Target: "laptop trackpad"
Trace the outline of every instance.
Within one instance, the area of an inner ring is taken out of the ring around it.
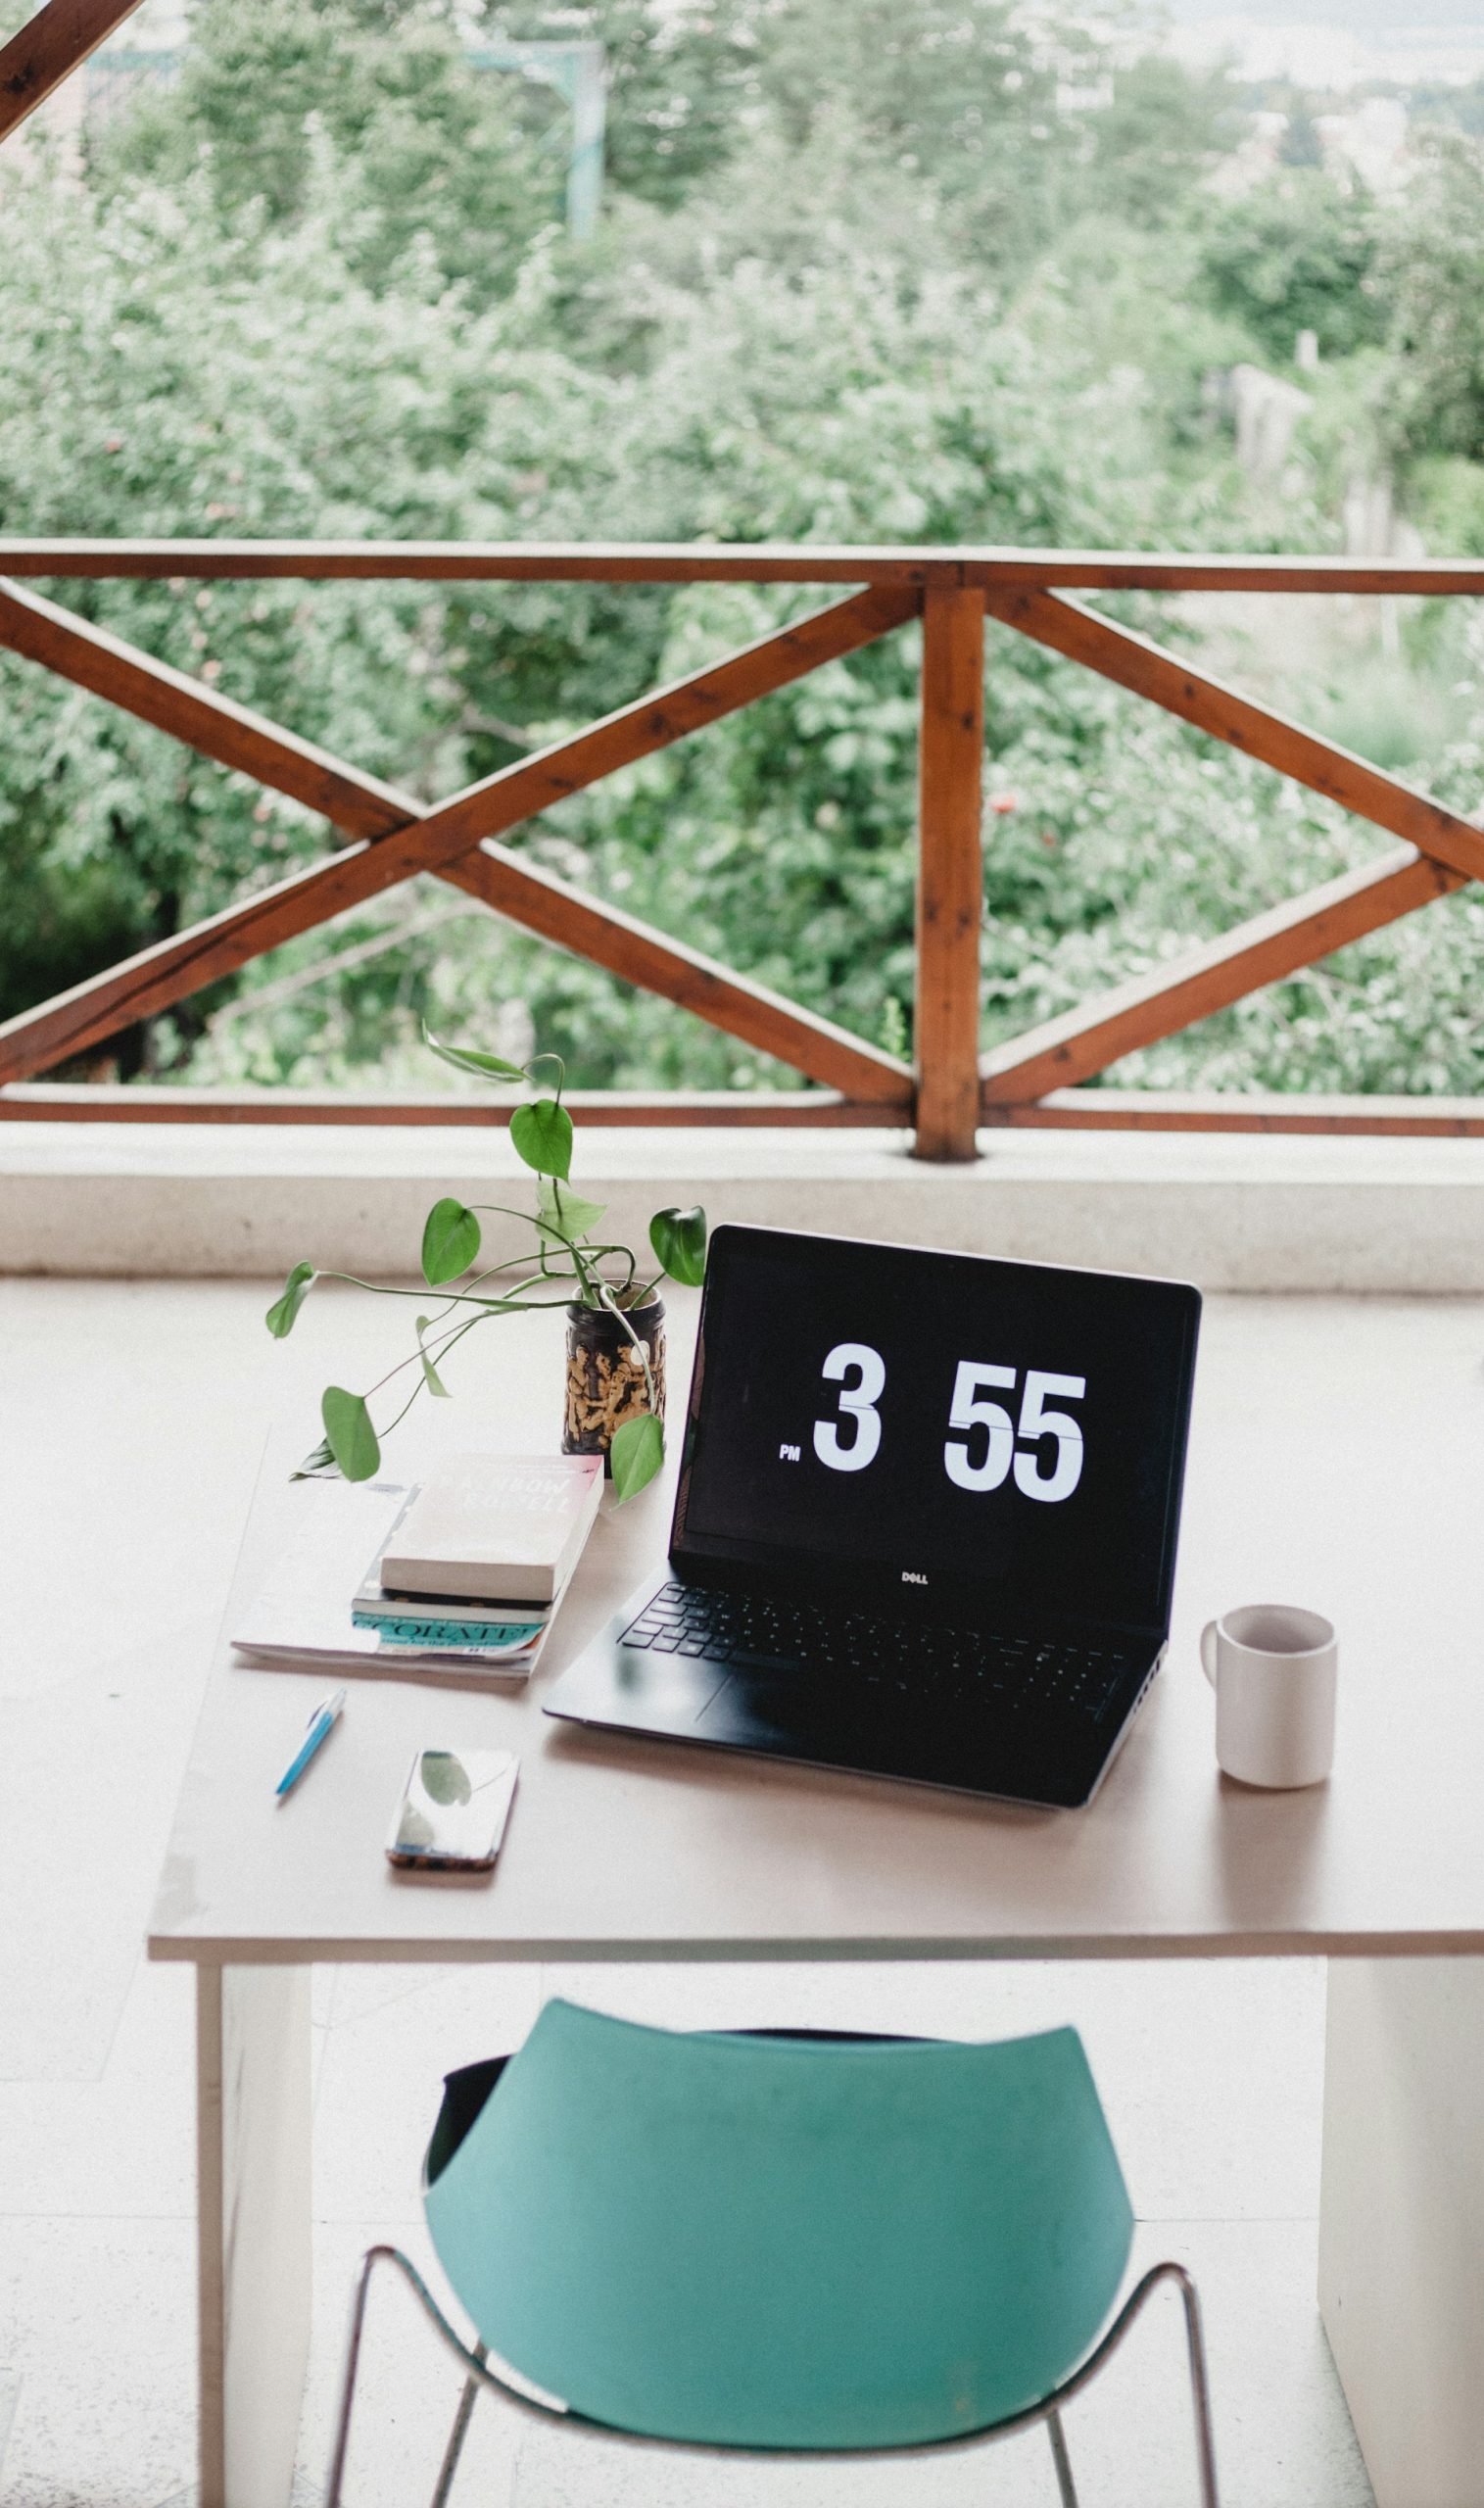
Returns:
[[[620,1701],[654,1724],[672,1732],[682,1732],[694,1723],[727,1676],[722,1665],[711,1662],[651,1654],[619,1646],[612,1650],[612,1682]]]
[[[698,1740],[862,1772],[965,1787],[979,1792],[1033,1791],[1017,1783],[1019,1760],[1010,1736],[993,1733],[981,1716],[970,1727],[924,1711],[921,1701],[907,1706],[899,1694],[875,1698],[819,1681],[731,1677],[697,1715],[692,1729]]]
[[[702,1737],[755,1746],[823,1747],[828,1757],[846,1736],[859,1742],[867,1728],[879,1721],[859,1698],[843,1697],[835,1687],[803,1678],[729,1677],[694,1719]]]

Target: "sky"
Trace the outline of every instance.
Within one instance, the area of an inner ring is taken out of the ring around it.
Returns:
[[[1288,75],[1307,85],[1355,85],[1379,77],[1408,82],[1469,77],[1484,73],[1484,0],[1166,0],[1179,50],[1199,57],[1225,52],[1247,75]]]
[[[1176,50],[1189,59],[1230,58],[1242,73],[1255,77],[1290,77],[1306,87],[1350,87],[1385,78],[1408,84],[1484,76],[1484,0],[1163,0]],[[181,40],[189,0],[145,0],[145,7],[120,31],[120,45],[168,45]],[[0,24],[9,6],[24,18],[32,0],[0,0]]]

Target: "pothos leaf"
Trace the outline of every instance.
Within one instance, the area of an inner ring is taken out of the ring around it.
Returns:
[[[516,1108],[510,1119],[510,1138],[521,1160],[540,1175],[566,1180],[570,1172],[574,1129],[569,1113],[555,1098],[545,1097]]]
[[[603,1218],[606,1206],[583,1198],[568,1185],[563,1188],[552,1176],[543,1174],[538,1188],[538,1224],[567,1241],[582,1242]]]
[[[620,1504],[646,1486],[661,1469],[664,1455],[663,1431],[660,1421],[651,1413],[644,1413],[623,1423],[614,1433],[609,1446],[611,1476],[616,1498]]]
[[[707,1236],[706,1213],[698,1205],[687,1209],[669,1207],[655,1214],[650,1223],[650,1243],[665,1273],[682,1285],[700,1286],[704,1276]]]
[[[335,1457],[327,1439],[323,1439],[289,1476],[295,1481],[311,1477],[322,1477],[335,1469]]]
[[[419,1315],[416,1319],[420,1357],[424,1380],[430,1394],[440,1398],[450,1398],[432,1359],[423,1345],[423,1333],[430,1328],[430,1319]]]
[[[302,1260],[290,1270],[283,1291],[266,1313],[265,1321],[269,1332],[276,1338],[285,1338],[291,1330],[308,1290],[315,1276],[314,1266]]]
[[[455,1197],[443,1197],[432,1207],[425,1224],[421,1253],[423,1276],[430,1286],[441,1286],[468,1271],[479,1256],[482,1235],[475,1214]]]
[[[475,1049],[453,1046],[442,1042],[424,1025],[423,1034],[425,1042],[441,1058],[452,1067],[482,1077],[520,1081],[527,1077],[523,1069],[500,1057]]]
[[[331,1385],[322,1395],[321,1412],[328,1446],[345,1479],[355,1482],[370,1478],[379,1467],[380,1455],[379,1445],[364,1397]]]

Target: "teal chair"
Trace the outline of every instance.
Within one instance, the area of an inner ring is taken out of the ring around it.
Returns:
[[[1131,2246],[1131,2207],[1078,2034],[1071,2027],[998,2044],[677,2033],[632,2024],[553,2001],[509,2061],[452,2075],[425,2165],[425,2213],[441,2266],[479,2339],[464,2345],[409,2262],[391,2246],[369,2249],[358,2282],[326,2508],[340,2508],[369,2279],[382,2260],[404,2275],[468,2377],[433,2501],[444,2508],[478,2388],[492,2387],[519,2413],[670,2449],[912,2457],[968,2448],[1040,2422],[1047,2426],[1064,2508],[1077,2499],[1060,2414],[1108,2360],[1158,2285],[1173,2281],[1184,2301],[1201,2508],[1219,2508],[1198,2294],[1180,2265],[1154,2266],[1108,2324]]]

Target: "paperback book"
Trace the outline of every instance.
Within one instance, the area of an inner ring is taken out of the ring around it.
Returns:
[[[508,1456],[475,1453],[453,1456],[433,1467],[394,1527],[381,1560],[380,1582],[386,1590],[418,1596],[510,1603],[551,1603],[565,1585],[588,1538],[603,1490],[602,1459],[583,1456]]]

